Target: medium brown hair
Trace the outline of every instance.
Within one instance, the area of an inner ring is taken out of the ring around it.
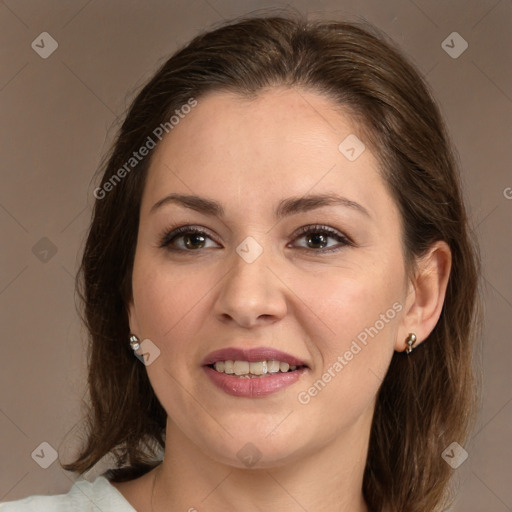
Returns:
[[[416,262],[435,241],[444,240],[452,251],[452,268],[440,319],[428,338],[409,356],[396,352],[378,393],[363,484],[363,494],[370,508],[382,512],[420,512],[444,510],[449,501],[448,485],[452,470],[440,455],[454,440],[463,446],[473,422],[476,398],[472,351],[481,323],[479,284],[480,262],[476,240],[470,229],[462,196],[459,173],[439,110],[419,73],[384,35],[368,24],[337,21],[308,20],[296,12],[239,18],[200,34],[166,61],[133,101],[103,169],[102,188],[161,123],[168,121],[173,112],[194,97],[198,102],[209,91],[230,91],[249,98],[277,85],[322,93],[357,122],[380,164],[380,170],[401,214],[403,254],[409,276],[413,276]],[[75,461],[62,467],[82,474],[106,455],[115,454],[117,467],[106,474],[114,481],[128,480],[147,472],[158,463],[155,450],[165,445],[166,413],[153,392],[144,366],[134,357],[128,343],[129,331],[127,304],[131,297],[131,278],[137,238],[140,204],[152,152],[94,203],[92,220],[77,279],[77,291],[83,303],[83,318],[90,334],[89,383],[90,404],[86,442]]]

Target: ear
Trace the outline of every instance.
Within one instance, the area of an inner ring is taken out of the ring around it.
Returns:
[[[138,322],[133,298],[130,298],[126,305],[127,312],[130,330],[130,333],[137,335],[139,335],[140,330],[139,329],[139,324]]]
[[[441,314],[450,273],[452,257],[450,248],[446,242],[438,241],[433,244],[425,255],[418,260],[417,271],[413,279],[409,280],[403,315],[398,330],[398,337],[395,343],[395,350],[401,352],[405,350],[407,337],[410,332],[416,334],[417,340],[413,347],[416,347],[428,337],[437,323]]]

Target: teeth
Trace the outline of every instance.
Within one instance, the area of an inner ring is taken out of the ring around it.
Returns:
[[[249,372],[254,375],[261,375],[265,372],[263,370],[264,364],[265,362],[250,362],[249,365]]]
[[[272,374],[280,372],[285,373],[289,371],[294,371],[298,367],[294,365],[290,366],[288,363],[275,360],[261,361],[255,362],[226,360],[228,361],[219,361],[214,364],[215,370],[221,373],[234,374],[243,378],[249,378],[252,376],[262,376],[268,374]]]
[[[240,375],[244,375],[250,373],[250,363],[247,361],[234,361],[234,362],[233,366],[235,375],[240,376]]]
[[[268,369],[269,373],[276,373],[280,371],[280,366],[281,364],[286,365],[286,363],[279,363],[281,362],[274,360],[272,360],[268,362]],[[283,370],[286,371],[288,370]]]

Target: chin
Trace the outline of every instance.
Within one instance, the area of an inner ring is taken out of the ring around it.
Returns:
[[[201,451],[209,454],[211,458],[223,464],[240,469],[250,469],[254,470],[280,467],[297,461],[306,454],[308,445],[307,441],[302,439],[302,436],[281,432],[279,436],[275,433],[269,435],[269,429],[254,429],[254,422],[251,428],[249,424],[245,430],[243,424],[238,425],[238,432],[232,432],[232,438],[226,432],[221,438],[217,437],[201,440]]]

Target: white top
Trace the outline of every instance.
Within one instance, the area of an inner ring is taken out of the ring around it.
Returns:
[[[0,512],[136,512],[135,510],[119,491],[103,476],[98,476],[92,483],[82,479],[75,482],[67,494],[47,496],[43,495],[35,495],[22,499],[0,504]]]

